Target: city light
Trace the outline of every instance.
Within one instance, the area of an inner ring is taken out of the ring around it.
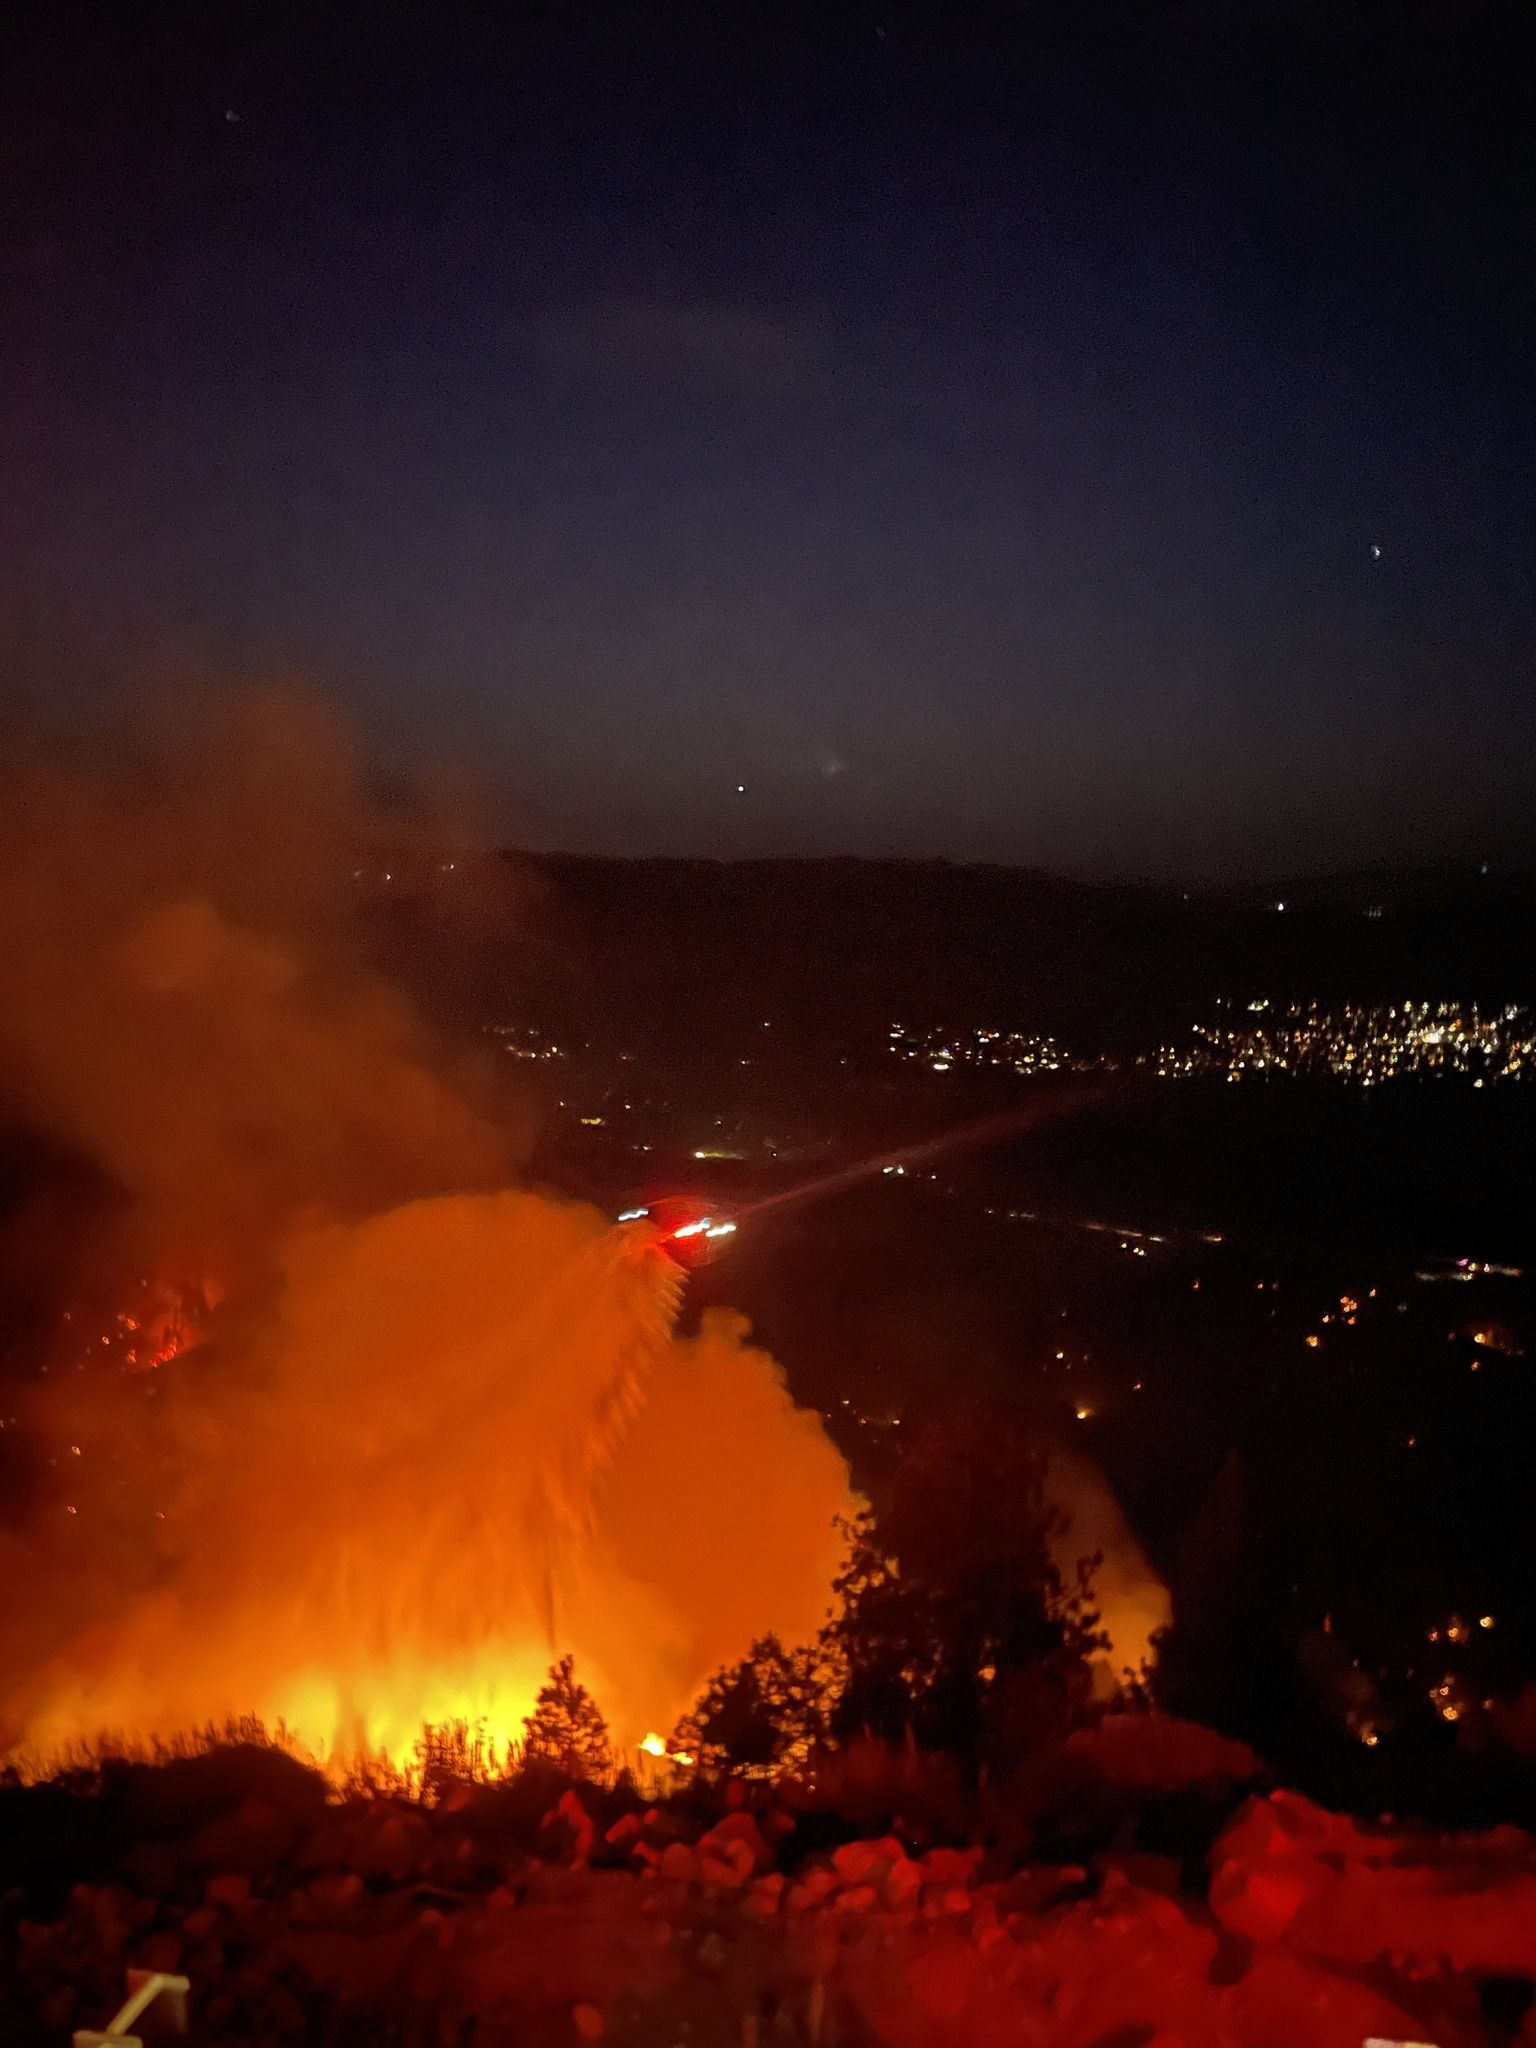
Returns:
[[[1242,1005],[1241,1021],[1196,1025],[1185,1045],[1164,1044],[1134,1060],[1163,1078],[1222,1076],[1231,1081],[1320,1075],[1366,1088],[1399,1079],[1462,1078],[1479,1087],[1529,1077],[1536,1069],[1536,1015],[1520,1005],[1506,1005],[1491,1013],[1450,1000],[1325,1007],[1315,1001],[1278,1005],[1261,996]],[[986,1027],[917,1029],[893,1024],[886,1035],[890,1053],[941,1074],[964,1067],[1009,1069],[1022,1076],[1064,1072],[1115,1071],[1120,1062],[1108,1054],[1071,1052],[1049,1033]]]
[[[1194,1026],[1190,1045],[1160,1047],[1153,1059],[1160,1078],[1221,1074],[1231,1081],[1280,1076],[1325,1075],[1363,1088],[1405,1078],[1462,1078],[1487,1084],[1527,1078],[1536,1070],[1536,1016],[1513,1004],[1486,1015],[1477,1006],[1448,1001],[1326,1008],[1315,1002],[1291,1004],[1278,1010],[1262,999],[1247,1004],[1241,1022]]]

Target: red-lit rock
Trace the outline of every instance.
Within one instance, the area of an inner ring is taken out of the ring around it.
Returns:
[[[430,1849],[430,1831],[424,1816],[411,1809],[400,1808],[384,1812],[375,1822],[359,1829],[354,1836],[348,1859],[349,1867],[363,1878],[387,1878],[399,1881],[421,1870]]]
[[[977,1876],[983,1859],[982,1850],[973,1848],[963,1849],[940,1847],[929,1850],[919,1859],[924,1881],[947,1886],[969,1883]]]
[[[1095,1859],[1095,1867],[1101,1877],[1101,1890],[1125,1884],[1173,1897],[1179,1896],[1184,1889],[1182,1864],[1175,1858],[1148,1853],[1113,1850]]]
[[[701,1874],[699,1858],[693,1848],[683,1843],[674,1842],[667,1845],[661,1853],[656,1866],[658,1875],[671,1882],[688,1883],[697,1882]]]
[[[323,1874],[313,1879],[294,1902],[301,1918],[332,1921],[354,1915],[364,1894],[363,1880],[355,1873],[336,1871]]]
[[[1295,2048],[1302,2042],[1309,2048],[1358,2048],[1369,2039],[1408,2043],[1428,2038],[1419,2020],[1380,1992],[1355,1978],[1335,1973],[1277,1946],[1258,1950],[1245,1974],[1225,1993],[1223,2003],[1235,2036],[1247,2048]]]
[[[564,1792],[541,1824],[540,1839],[546,1851],[572,1863],[584,1865],[590,1862],[597,1840],[596,1825],[577,1791],[573,1787]]]
[[[250,1877],[244,1874],[230,1873],[210,1879],[206,1887],[205,1896],[210,1903],[237,1910],[249,1904],[252,1889]]]
[[[916,2011],[929,2021],[951,2020],[962,2014],[976,1994],[979,1975],[975,1958],[957,1941],[918,1954],[906,1972],[906,1985]]]
[[[786,1902],[792,1910],[810,1909],[822,1903],[834,1894],[838,1887],[838,1880],[832,1870],[823,1866],[813,1866],[806,1869],[790,1887]]]
[[[1246,1807],[1212,1852],[1211,1909],[1227,1928],[1257,1942],[1285,1941],[1296,1953],[1361,1967],[1398,1959],[1419,1968],[1536,1978],[1536,1842],[1513,1828],[1463,1836],[1373,1832],[1282,1792]]]
[[[1127,1711],[1107,1715],[1095,1725],[1072,1733],[1062,1745],[1062,1756],[1073,1764],[1086,1767],[1103,1782],[1146,1790],[1182,1792],[1209,1786],[1248,1784],[1262,1775],[1259,1759],[1245,1744],[1227,1739],[1200,1724],[1157,1712]]]
[[[965,1886],[936,1886],[926,1888],[923,1897],[923,1912],[930,1917],[937,1917],[961,1915],[970,1911],[974,1902],[972,1894]]]
[[[199,1828],[187,1846],[187,1860],[199,1870],[260,1875],[270,1872],[291,1856],[303,1831],[294,1817],[259,1797],[248,1797],[234,1810],[216,1816]]]
[[[1283,1939],[1320,1876],[1319,1868],[1311,1859],[1290,1855],[1258,1866],[1232,1861],[1221,1866],[1211,1884],[1210,1909],[1225,1928],[1254,1942],[1275,1942]]]
[[[623,1816],[605,1832],[604,1841],[610,1848],[621,1851],[628,1851],[640,1840],[643,1832],[643,1822],[639,1815],[630,1813]]]
[[[76,1993],[74,1986],[65,1985],[44,1997],[39,2006],[39,2017],[44,2027],[50,2031],[62,2033],[69,2025],[75,2013]]]
[[[297,1846],[293,1858],[294,1868],[303,1873],[344,1866],[347,1860],[350,1847],[350,1837],[345,1827],[338,1822],[328,1822],[306,1835]]]
[[[924,1874],[921,1864],[905,1856],[887,1866],[881,1888],[885,1904],[893,1911],[905,1912],[916,1908],[923,1890]]]
[[[905,1851],[901,1843],[890,1836],[872,1841],[857,1841],[845,1844],[833,1851],[832,1868],[839,1885],[867,1885],[878,1880],[887,1866],[894,1862],[905,1860]]]
[[[729,1814],[695,1844],[703,1881],[733,1887],[741,1887],[772,1864],[772,1853],[752,1815],[742,1810]]]
[[[183,1943],[180,1934],[167,1931],[149,1937],[138,1949],[133,1959],[135,1967],[147,1970],[173,1973],[179,1969],[183,1953]]]

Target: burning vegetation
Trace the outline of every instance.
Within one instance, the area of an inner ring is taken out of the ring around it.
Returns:
[[[712,1668],[744,1652],[764,1620],[794,1637],[815,1633],[836,1563],[847,1473],[817,1424],[792,1406],[777,1369],[731,1317],[710,1317],[692,1338],[673,1334],[678,1269],[589,1210],[524,1193],[429,1198],[353,1224],[313,1224],[284,1243],[276,1296],[145,1390],[131,1378],[62,1375],[38,1419],[78,1447],[56,1520],[26,1531],[37,1597],[13,1618],[6,1709],[14,1742],[46,1756],[105,1731],[137,1743],[251,1712],[323,1760],[410,1756],[424,1725],[466,1721],[505,1745],[518,1735],[554,1652],[572,1650],[627,1743],[675,1719]]]
[[[525,1113],[434,1040],[373,966],[352,877],[360,846],[400,842],[403,825],[368,802],[342,731],[309,700],[274,692],[183,717],[129,765],[34,763],[0,827],[0,926],[14,987],[1,1054],[12,1114],[92,1163],[117,1197],[84,1265],[58,1277],[78,1305],[129,1273],[112,1310],[72,1309],[12,1435],[32,1452],[31,1506],[0,1534],[12,1585],[4,1626],[0,1741],[39,1758],[106,1734],[132,1744],[251,1713],[323,1760],[410,1755],[424,1725],[465,1722],[505,1745],[518,1737],[553,1657],[571,1651],[626,1744],[675,1721],[708,1675],[769,1627],[805,1639],[822,1621],[849,1501],[844,1463],[737,1320],[715,1315],[687,1338],[673,1331],[681,1273],[651,1242],[582,1206],[512,1188]]]

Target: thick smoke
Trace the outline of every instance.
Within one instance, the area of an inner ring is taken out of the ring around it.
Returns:
[[[357,868],[381,842],[397,844],[404,825],[368,799],[345,729],[311,698],[279,690],[180,704],[133,754],[93,765],[40,758],[14,767],[0,824],[0,943],[7,965],[7,1000],[0,1028],[0,1077],[9,1113],[83,1154],[124,1189],[161,1254],[241,1263],[307,1202],[354,1213],[427,1190],[501,1183],[518,1148],[478,1087],[461,1074],[445,1080],[406,1001],[368,969]]]
[[[309,702],[280,694],[225,703],[128,767],[33,765],[0,827],[0,927],[12,988],[0,1051],[11,1113],[95,1163],[123,1192],[143,1260],[240,1275],[205,1346],[144,1380],[66,1357],[31,1406],[50,1472],[34,1524],[0,1542],[0,1565],[14,1589],[0,1632],[0,1743],[47,1752],[105,1729],[143,1739],[254,1711],[328,1753],[409,1749],[424,1722],[466,1718],[514,1735],[554,1654],[573,1649],[623,1739],[670,1724],[707,1674],[769,1628],[795,1640],[813,1633],[827,1604],[848,1475],[816,1419],[794,1409],[775,1366],[730,1318],[708,1317],[697,1337],[675,1338],[676,1270],[650,1245],[587,1208],[510,1190],[518,1128],[472,1074],[450,1072],[406,1002],[369,967],[354,871],[402,829],[368,800],[343,732]]]
[[[112,1501],[121,1468],[95,1403],[78,1404],[83,1480],[66,1536],[91,1553],[107,1529],[120,1556],[127,1524],[149,1532],[154,1564],[104,1625],[71,1631],[10,1695],[11,1732],[46,1753],[101,1726],[141,1738],[246,1711],[283,1721],[315,1751],[408,1753],[424,1721],[481,1720],[499,1737],[514,1735],[555,1649],[571,1649],[625,1738],[670,1725],[707,1673],[771,1627],[799,1640],[820,1623],[838,1553],[832,1518],[846,1506],[846,1471],[815,1419],[793,1408],[773,1361],[745,1346],[741,1326],[717,1314],[690,1340],[672,1336],[677,1270],[639,1233],[613,1229],[596,1211],[531,1194],[425,1199],[362,1222],[304,1231],[287,1245],[277,1307],[215,1371],[164,1380],[167,1403],[134,1466],[143,1495],[137,1517]]]

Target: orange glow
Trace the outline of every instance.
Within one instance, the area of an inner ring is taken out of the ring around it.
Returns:
[[[1051,1547],[1063,1579],[1070,1584],[1080,1559],[1097,1556],[1093,1600],[1109,1642],[1094,1668],[1095,1691],[1101,1698],[1111,1697],[1127,1671],[1138,1675],[1156,1662],[1156,1639],[1173,1617],[1169,1595],[1142,1550],[1102,1472],[1089,1459],[1057,1451],[1047,1469],[1046,1494],[1060,1521]]]
[[[288,1240],[276,1308],[220,1339],[217,1378],[161,1377],[154,1402],[132,1378],[47,1396],[41,1419],[86,1453],[72,1467],[70,1535],[21,1566],[19,1539],[0,1538],[0,1568],[26,1589],[0,1631],[0,1742],[35,1759],[110,1731],[133,1744],[253,1713],[337,1769],[367,1752],[408,1763],[425,1724],[467,1721],[505,1753],[555,1657],[569,1650],[623,1749],[676,1720],[711,1673],[768,1631],[807,1640],[823,1618],[840,1552],[833,1518],[850,1507],[846,1468],[814,1415],[793,1406],[774,1361],[748,1345],[742,1320],[715,1310],[689,1339],[672,1332],[683,1276],[643,1233],[611,1228],[594,1210],[525,1193],[420,1200],[352,1226],[313,1227]],[[117,1481],[128,1472],[145,1495],[130,1514]]]

